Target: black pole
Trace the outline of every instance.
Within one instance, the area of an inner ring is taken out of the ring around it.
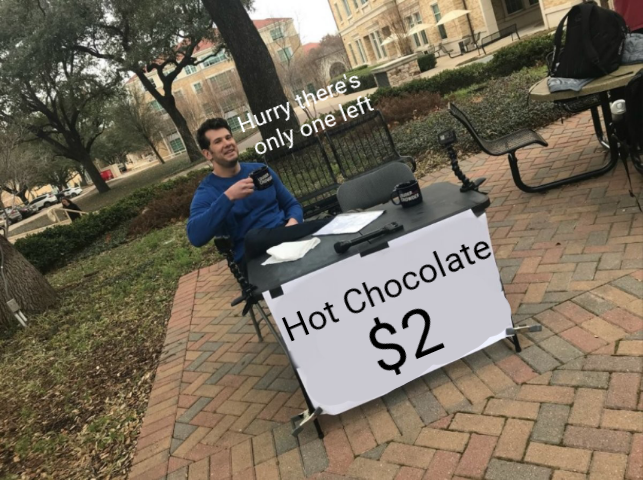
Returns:
[[[467,18],[471,33],[472,39],[473,42],[475,37],[474,32],[470,18],[469,13],[467,13]],[[466,0],[461,0],[463,1],[463,5],[465,10],[468,10],[467,3],[466,5]]]

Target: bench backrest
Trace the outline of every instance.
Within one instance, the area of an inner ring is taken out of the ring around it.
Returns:
[[[336,196],[336,191],[339,186],[338,178],[328,157],[327,153],[318,137],[311,137],[298,143],[291,149],[264,156],[264,162],[277,173],[282,182],[301,204],[304,210],[304,216],[307,218],[338,207]]]
[[[518,25],[514,24],[509,26],[499,30],[499,31],[487,36],[482,38],[479,43],[480,46],[484,46],[504,38],[513,34],[517,34],[517,26]]]
[[[303,206],[305,219],[325,212],[333,214],[341,212],[337,198],[337,190],[344,181],[357,177],[393,161],[408,162],[414,171],[416,167],[415,162],[411,157],[401,157],[396,148],[390,132],[380,111],[376,110],[362,114],[357,118],[344,123],[326,131],[318,137],[311,137],[298,142],[292,149],[266,154],[263,161],[276,172],[284,184]]]
[[[334,159],[344,179],[349,179],[392,161],[400,160],[400,156],[396,149],[390,132],[380,111],[376,110],[361,115],[357,118],[344,123],[325,132],[325,136],[331,149]]]

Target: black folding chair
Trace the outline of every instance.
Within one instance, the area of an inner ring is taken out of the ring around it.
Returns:
[[[367,209],[377,205],[385,203],[390,200],[391,194],[397,184],[416,179],[412,171],[406,164],[396,162],[385,165],[358,177],[352,179],[346,182],[339,187],[337,194],[340,206],[343,212],[351,210]]]

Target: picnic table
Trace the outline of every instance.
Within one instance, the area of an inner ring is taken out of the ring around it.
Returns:
[[[583,105],[589,106],[592,112],[592,117],[597,137],[600,143],[611,152],[609,160],[603,167],[576,176],[579,180],[586,179],[602,175],[612,170],[616,165],[620,157],[618,146],[613,138],[614,128],[610,106],[610,102],[618,98],[623,98],[621,91],[643,67],[643,63],[623,65],[610,74],[595,79],[585,85],[578,92],[570,90],[550,92],[548,84],[549,77],[544,78],[531,87],[529,94],[531,100],[539,102],[554,102],[561,105],[579,105],[581,110]],[[603,116],[603,127],[597,108],[600,104]],[[602,135],[604,125],[606,136]]]

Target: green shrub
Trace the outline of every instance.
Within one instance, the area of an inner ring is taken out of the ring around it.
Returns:
[[[239,157],[239,161],[248,163],[253,162],[259,162],[262,160],[262,156],[258,154],[254,148],[249,148],[244,151],[245,152],[240,153]]]
[[[193,177],[188,181],[178,185],[170,191],[165,194],[154,199],[146,205],[142,212],[131,221],[128,231],[128,236],[144,235],[154,230],[159,230],[177,222],[189,218],[190,212],[190,208],[194,194],[203,178],[199,176]]]
[[[63,265],[103,235],[116,229],[137,216],[153,199],[166,195],[174,189],[197,178],[203,178],[207,173],[200,169],[179,178],[138,189],[113,205],[102,209],[97,213],[83,216],[72,224],[52,227],[34,235],[19,239],[15,243],[15,248],[43,274]]]
[[[486,65],[478,63],[451,70],[446,70],[430,78],[420,78],[396,87],[391,87],[381,88],[369,96],[373,105],[378,105],[378,102],[383,98],[428,92],[437,93],[443,96],[447,94],[474,84],[486,81],[489,77]]]
[[[425,72],[435,67],[437,62],[436,58],[434,54],[428,54],[426,55],[420,56],[417,60],[421,72]]]
[[[476,85],[481,84],[493,78],[503,77],[527,67],[539,66],[545,63],[545,57],[553,49],[553,37],[546,32],[514,43],[495,52],[492,60],[486,64],[480,63],[474,63],[458,68],[446,70],[432,77],[417,79],[397,87],[380,88],[370,96],[373,105],[378,105],[381,99],[386,98],[426,92],[438,93],[444,96],[450,93]]]
[[[457,95],[457,106],[465,112],[482,137],[492,139],[514,132],[523,128],[538,129],[562,118],[565,114],[552,103],[542,102],[528,102],[528,93],[531,86],[543,77],[544,70],[540,68],[520,71],[510,76],[489,81],[486,86],[473,94],[466,96]],[[424,155],[435,157],[441,161],[447,159],[443,149],[437,141],[438,134],[449,128],[455,129],[458,140],[455,148],[462,154],[475,154],[481,150],[466,129],[444,109],[418,120],[412,121],[392,130],[392,135],[399,152],[403,155],[419,156]],[[445,100],[453,100],[450,96]]]
[[[546,57],[553,49],[553,36],[548,34],[540,34],[507,46],[499,50],[494,54],[493,58],[487,65],[491,75],[495,77],[507,76],[526,67],[531,67],[545,64]]]

